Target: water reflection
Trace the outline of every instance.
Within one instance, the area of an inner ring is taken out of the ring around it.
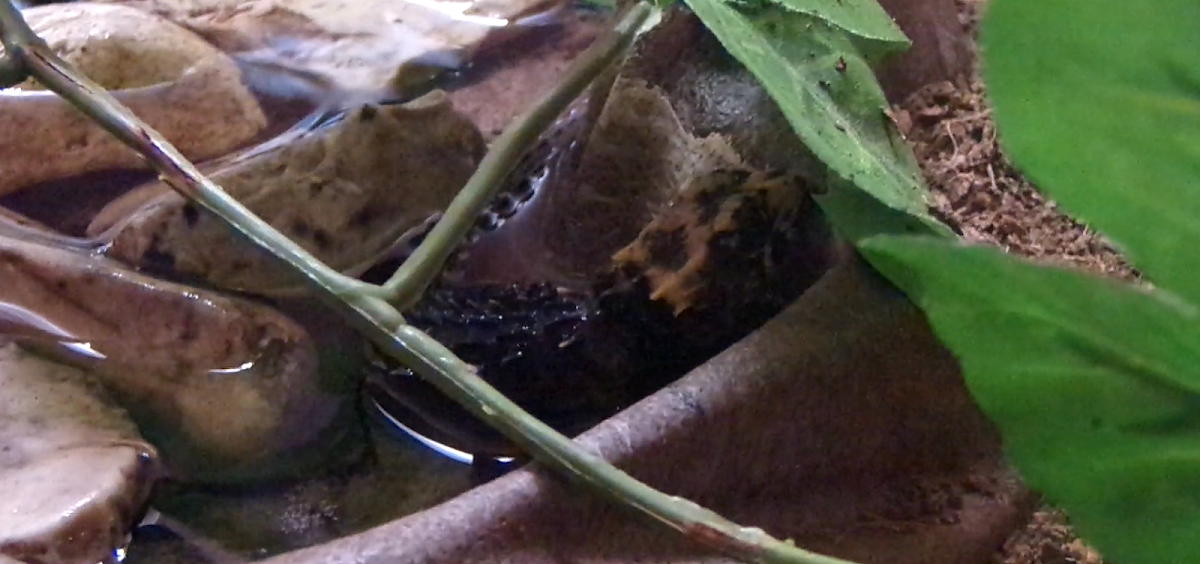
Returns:
[[[68,355],[78,360],[86,361],[105,360],[107,356],[95,348],[93,343],[80,339],[54,323],[48,318],[16,304],[0,301],[0,340],[7,338],[34,349],[60,349],[66,351]]]
[[[435,452],[457,462],[465,464],[475,464],[476,456],[470,453],[436,441],[419,433],[402,422],[375,400],[371,400],[372,412],[385,423],[390,426],[392,431],[414,440]],[[488,460],[500,464],[508,464],[514,461],[514,457],[497,457]]]

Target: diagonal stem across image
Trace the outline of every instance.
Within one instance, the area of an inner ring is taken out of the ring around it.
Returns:
[[[498,185],[537,138],[594,79],[623,56],[654,11],[647,3],[636,3],[618,15],[614,27],[577,58],[553,91],[507,128],[492,145],[482,163],[422,245],[382,287],[339,274],[243,206],[205,176],[158,133],[145,124],[109,94],[60,58],[31,30],[11,0],[0,0],[0,36],[6,49],[0,61],[0,84],[11,85],[30,75],[62,97],[141,156],[173,190],[192,200],[301,275],[317,298],[340,313],[354,328],[388,355],[408,367],[554,471],[630,507],[679,532],[746,562],[786,562],[804,564],[838,564],[844,561],[811,553],[772,537],[760,529],[740,526],[690,501],[654,490],[594,455],[529,414],[479,377],[475,369],[433,338],[406,323],[402,311],[416,302],[497,190]]]

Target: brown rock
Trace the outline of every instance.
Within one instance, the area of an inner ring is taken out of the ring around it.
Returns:
[[[61,56],[99,84],[114,91],[116,98],[174,145],[190,160],[203,160],[224,154],[247,142],[266,125],[266,119],[254,98],[241,83],[236,63],[192,33],[161,18],[131,8],[90,3],[44,5],[22,11],[34,30]],[[0,196],[35,183],[104,169],[144,167],[140,158],[75,108],[52,93],[27,91],[35,85],[28,83],[20,88],[0,90],[0,142]]]
[[[160,472],[155,448],[143,441],[126,412],[112,404],[96,380],[84,372],[30,355],[6,341],[0,343],[0,445],[0,563],[9,557],[31,564],[90,564],[109,560],[113,550],[122,547]]]

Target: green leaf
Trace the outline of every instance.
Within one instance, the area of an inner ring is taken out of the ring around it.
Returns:
[[[950,231],[927,214],[927,191],[911,153],[884,112],[887,102],[870,68],[846,32],[818,17],[768,5],[757,9],[739,9],[720,0],[687,0],[690,7],[728,50],[757,77],[782,110],[803,143],[837,176],[830,184],[831,193],[821,203],[839,230],[852,238],[881,232],[879,218],[906,214],[927,232],[945,235]],[[845,190],[863,190],[879,202],[848,195]],[[830,200],[839,205],[826,205]]]
[[[921,216],[903,212],[883,205],[870,194],[841,179],[835,178],[828,181],[830,188],[827,193],[815,197],[825,215],[833,220],[832,224],[840,236],[850,241],[857,241],[879,234],[914,235],[926,234],[953,237],[952,231],[940,225],[931,225]]]
[[[981,407],[1001,428],[1008,453],[1031,485],[1048,493],[1052,501],[1065,507],[1079,531],[1111,561],[1132,564],[1192,564],[1200,554],[1200,311],[1166,292],[1147,290],[1069,270],[1038,266],[992,249],[925,237],[880,236],[866,240],[860,248],[874,266],[898,285],[925,311],[937,335],[959,357],[968,386]]]
[[[903,51],[910,47],[911,43],[887,12],[874,0],[731,0],[734,4],[751,5],[770,2],[786,9],[818,18],[849,33],[856,44],[873,64],[887,55]]]
[[[1200,43],[1200,3],[1195,0],[995,0],[989,4],[983,28],[985,74],[1002,144],[1025,173],[1066,209],[1113,239],[1132,262],[1155,283],[1200,304],[1200,276],[1196,276],[1196,245],[1200,238]]]

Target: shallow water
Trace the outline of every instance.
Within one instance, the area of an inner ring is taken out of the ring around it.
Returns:
[[[327,475],[292,483],[229,489],[200,488],[161,483],[152,508],[167,518],[136,528],[124,562],[212,562],[219,564],[253,560],[335,539],[421,510],[448,499],[481,482],[476,470],[439,453],[378,419],[367,424],[374,450],[368,458]],[[104,246],[101,242],[69,238],[82,235],[92,216],[107,202],[130,187],[152,179],[151,173],[132,171],[107,171],[41,185],[1,199],[0,206],[12,208],[64,234],[61,240],[47,234],[49,245],[73,248],[90,255]],[[265,141],[283,132],[322,109],[321,118],[311,120],[314,124],[331,114],[323,92],[297,90],[301,95],[284,95],[260,81],[257,95],[270,114],[270,126],[254,143]],[[520,222],[516,209],[534,200],[538,187],[536,182],[513,194],[511,202],[499,202],[496,212]],[[85,344],[48,332],[33,332],[28,339],[41,339],[54,346]],[[459,76],[467,86],[488,80],[489,69],[473,68]],[[10,314],[7,323],[29,322]],[[201,164],[202,171],[218,163]],[[519,57],[505,64],[521,64]],[[5,321],[0,314],[0,333]]]
[[[375,453],[372,458],[344,472],[288,485],[257,488],[247,491],[164,488],[154,503],[155,508],[187,528],[179,535],[168,526],[150,525],[135,530],[125,563],[132,564],[220,562],[222,556],[245,560],[255,560],[324,542],[361,531],[445,501],[477,484],[470,466],[447,459],[414,440],[397,436],[374,422],[370,426]],[[206,541],[221,550],[206,550]]]

